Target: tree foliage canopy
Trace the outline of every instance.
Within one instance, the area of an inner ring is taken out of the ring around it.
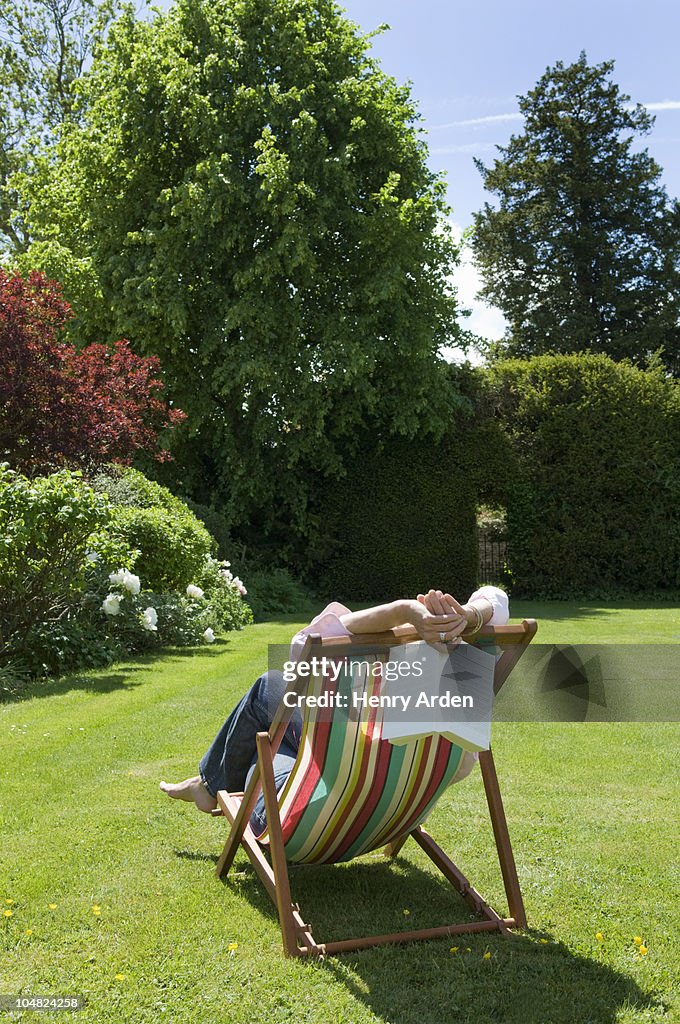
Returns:
[[[638,136],[648,133],[654,120],[641,105],[633,106],[611,79],[614,61],[589,66],[584,52],[574,64],[549,67],[534,89],[518,100],[525,122],[523,134],[513,136],[491,168],[478,163],[486,188],[500,200],[497,209],[487,203],[475,217],[474,251],[484,279],[483,296],[501,308],[510,324],[503,351],[522,357],[543,352],[597,351],[642,362],[662,346],[666,365],[680,370],[680,203],[670,200],[660,182],[661,169],[646,150],[637,150]]]
[[[52,143],[59,134],[63,124],[77,118],[76,87],[101,35],[117,10],[116,0],[0,0],[0,242],[12,252],[24,252],[30,241],[24,207],[11,183],[14,173],[27,171],[31,167],[35,150]]]
[[[200,500],[230,498],[235,517],[284,506],[301,516],[305,506],[305,474],[309,468],[341,476],[367,417],[381,429],[404,435],[439,427],[450,395],[446,375],[439,372],[438,347],[451,340],[456,304],[448,279],[458,253],[445,225],[444,183],[428,169],[410,91],[382,73],[369,51],[369,44],[331,0],[179,0],[168,13],[140,23],[129,8],[116,22],[82,85],[83,125],[74,124],[59,144],[56,158],[22,181],[36,242],[28,256],[65,281],[67,295],[86,297],[77,326],[82,337],[123,335],[162,359],[175,399],[190,415],[184,462],[186,483]]]

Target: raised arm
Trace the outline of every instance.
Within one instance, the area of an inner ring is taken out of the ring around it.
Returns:
[[[467,620],[456,610],[449,608],[436,615],[418,600],[403,599],[355,612],[351,612],[341,616],[340,621],[350,632],[356,634],[380,632],[403,625],[412,625],[424,641],[431,642],[450,641],[460,634],[467,626]]]

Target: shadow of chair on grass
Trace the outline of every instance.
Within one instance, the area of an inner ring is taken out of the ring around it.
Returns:
[[[633,978],[594,958],[575,953],[546,933],[530,930],[505,937],[494,933],[460,934],[448,939],[372,948],[323,960],[296,961],[312,970],[325,970],[378,1018],[394,1024],[615,1024],[623,1006],[643,1020],[664,1012],[663,997],[644,993]],[[445,881],[401,856],[390,862],[377,853],[366,858],[332,866],[289,865],[293,898],[299,900],[318,942],[474,920],[466,903]],[[278,928],[277,914],[248,861],[240,853],[234,870],[222,883]],[[178,849],[177,856],[216,862],[217,856]]]

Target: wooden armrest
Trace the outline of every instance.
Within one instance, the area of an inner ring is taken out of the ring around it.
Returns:
[[[388,648],[420,640],[420,636],[412,626],[401,626],[387,631],[369,634],[353,634],[342,637],[322,637],[318,634],[311,634],[310,638],[315,647],[321,646],[325,650],[332,648],[341,651],[345,648],[357,648],[369,646]],[[537,631],[537,622],[533,619],[526,619],[520,624],[509,624],[501,626],[484,625],[479,631],[462,637],[466,642],[473,643],[480,639],[492,639],[502,645],[528,643]]]

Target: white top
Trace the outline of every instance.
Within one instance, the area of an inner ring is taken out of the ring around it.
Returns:
[[[493,614],[488,624],[493,625],[504,625],[508,623],[509,619],[509,601],[508,596],[502,589],[489,585],[480,588],[473,593],[468,600],[471,601],[478,598],[483,598],[489,601],[493,608]]]

